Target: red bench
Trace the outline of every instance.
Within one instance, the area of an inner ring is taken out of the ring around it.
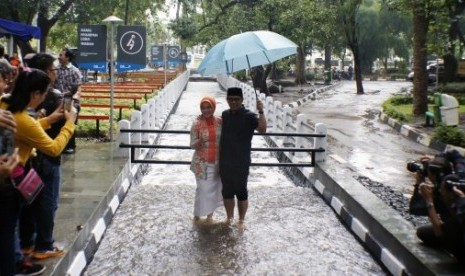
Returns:
[[[78,119],[81,120],[96,120],[96,137],[100,136],[99,135],[99,124],[100,120],[108,120],[111,118],[107,115],[101,114],[79,114]]]
[[[142,96],[138,95],[126,95],[124,96],[118,95],[112,97],[114,99],[133,100],[133,105],[135,109],[136,106],[136,101],[142,99]],[[88,94],[81,92],[80,94],[80,98],[83,99],[111,99],[111,96],[109,95],[102,95]]]
[[[80,104],[81,107],[85,107],[100,108],[111,108],[110,104],[94,103],[88,103],[84,102]],[[130,109],[130,106],[126,104],[114,104],[113,107],[119,109],[119,115],[118,120],[121,120],[122,118],[122,109]]]

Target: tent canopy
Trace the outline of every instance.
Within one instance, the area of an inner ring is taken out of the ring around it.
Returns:
[[[28,41],[32,39],[32,38],[41,39],[41,31],[39,27],[37,27],[29,25],[0,18],[0,36],[9,35],[11,35],[16,38],[24,41]]]

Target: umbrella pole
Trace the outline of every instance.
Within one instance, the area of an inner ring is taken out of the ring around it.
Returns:
[[[246,55],[246,58],[249,69],[250,74],[251,72],[251,68],[248,55]],[[256,97],[256,101],[260,100],[258,99],[258,95],[254,85],[253,86]]]

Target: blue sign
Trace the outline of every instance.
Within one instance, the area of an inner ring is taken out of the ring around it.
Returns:
[[[163,45],[156,45],[151,47],[151,63],[156,67],[163,67],[164,65],[164,49]]]
[[[79,68],[102,72],[106,72],[107,68],[107,62],[106,58],[107,54],[107,30],[105,25],[78,25],[78,44],[77,61]]]
[[[116,71],[120,72],[129,71],[142,69],[146,67],[146,30],[144,26],[118,26],[117,37],[118,50]]]

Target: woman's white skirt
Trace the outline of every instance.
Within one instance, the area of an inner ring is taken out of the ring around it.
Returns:
[[[196,178],[197,187],[196,190],[194,208],[194,216],[206,216],[212,213],[219,207],[223,206],[223,200],[221,191],[222,189],[222,185],[219,174],[215,172],[215,165],[208,163],[207,166],[207,179],[201,179],[197,177]]]

